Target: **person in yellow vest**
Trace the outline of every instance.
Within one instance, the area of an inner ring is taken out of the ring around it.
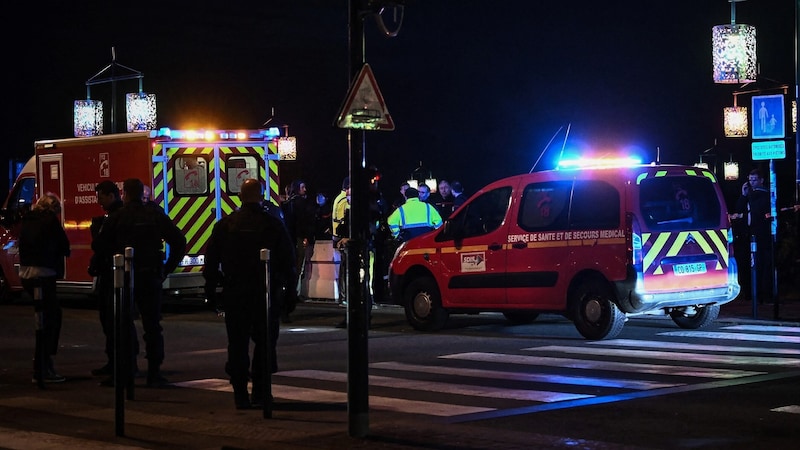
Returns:
[[[442,225],[442,218],[434,206],[419,200],[419,191],[414,188],[408,188],[405,193],[407,199],[405,203],[399,207],[388,217],[387,222],[391,233],[394,238],[406,241],[412,238],[437,228]]]
[[[345,177],[342,185],[342,189],[334,200],[332,208],[332,224],[331,228],[332,232],[332,241],[335,251],[339,252],[340,258],[339,268],[336,272],[337,284],[339,293],[337,301],[341,304],[346,301],[346,282],[343,269],[346,265],[344,247],[349,237],[349,224],[350,194],[350,181],[349,177]]]

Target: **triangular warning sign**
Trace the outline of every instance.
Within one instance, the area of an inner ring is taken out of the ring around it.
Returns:
[[[368,63],[364,65],[350,88],[345,101],[338,115],[337,126],[341,128],[367,130],[378,130],[391,131],[395,129],[394,123],[389,113],[372,71]]]

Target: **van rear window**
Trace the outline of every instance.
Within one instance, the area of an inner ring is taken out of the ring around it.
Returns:
[[[711,180],[705,177],[685,176],[678,177],[656,177],[643,179],[640,186],[640,210],[646,224],[652,230],[673,230],[689,227],[700,229],[705,228],[716,228],[720,226],[721,207]]]

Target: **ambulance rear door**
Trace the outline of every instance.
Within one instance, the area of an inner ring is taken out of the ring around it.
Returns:
[[[153,200],[160,205],[185,235],[187,242],[187,251],[180,265],[165,284],[165,288],[178,290],[201,289],[204,283],[202,273],[207,242],[217,221],[235,211],[241,204],[238,194],[243,181],[252,177],[271,187],[269,191],[277,193],[277,181],[272,181],[267,174],[268,167],[275,166],[274,173],[277,178],[277,155],[272,156],[267,141],[260,140],[234,142],[222,141],[207,142],[167,141],[159,142],[154,146],[153,163],[154,167]]]

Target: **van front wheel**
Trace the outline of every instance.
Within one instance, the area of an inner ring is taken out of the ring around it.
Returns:
[[[405,292],[405,311],[407,320],[412,327],[419,331],[437,331],[444,327],[449,315],[446,310],[443,309],[439,290],[435,280],[429,277],[424,277],[416,279],[410,283]]]
[[[595,340],[610,339],[615,337],[622,331],[626,318],[613,301],[611,291],[607,284],[597,280],[590,280],[580,284],[572,290],[570,299],[571,317],[578,332],[586,339]]]
[[[703,328],[709,325],[718,318],[720,310],[720,305],[712,305],[701,307],[688,307],[679,309],[675,309],[670,312],[670,316],[675,323],[682,329],[698,329]]]

